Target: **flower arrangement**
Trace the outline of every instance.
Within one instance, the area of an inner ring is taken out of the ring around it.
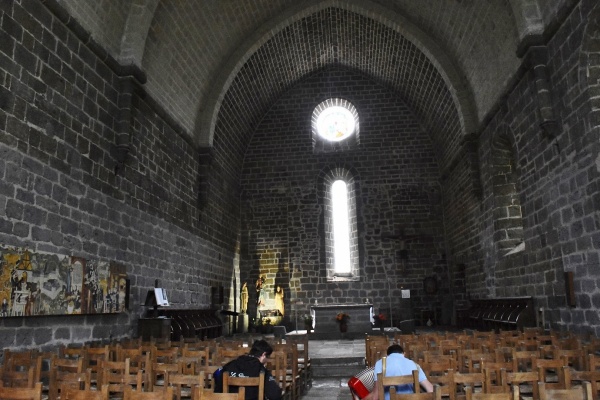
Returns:
[[[305,325],[312,325],[313,321],[313,319],[311,315],[309,314],[305,314],[304,313],[303,318]]]
[[[382,326],[386,323],[385,322],[387,319],[386,315],[383,313],[379,313],[379,314],[374,316],[375,324],[378,326]]]
[[[344,312],[341,312],[336,315],[336,322],[341,323],[339,324],[345,323],[343,324],[347,323],[350,318],[350,315]]]

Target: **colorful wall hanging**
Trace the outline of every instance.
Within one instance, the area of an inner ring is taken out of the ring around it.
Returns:
[[[109,261],[91,259],[47,253],[32,252],[25,248],[0,247],[0,317],[78,314],[97,314],[118,313],[126,310],[128,291],[128,283],[125,266]]]

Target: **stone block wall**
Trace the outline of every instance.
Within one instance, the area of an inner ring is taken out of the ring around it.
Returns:
[[[547,43],[549,84],[551,89],[552,108],[559,128],[556,136],[549,135],[541,128],[540,105],[533,71],[529,69],[525,54],[522,73],[508,89],[506,97],[499,103],[478,138],[483,194],[478,217],[475,209],[471,215],[478,233],[474,252],[464,256],[453,252],[456,261],[466,261],[468,296],[478,297],[534,295],[537,309],[543,310],[546,327],[599,334],[598,308],[600,304],[599,275],[600,268],[597,214],[599,169],[597,163],[600,146],[598,140],[599,124],[594,105],[597,101],[598,51],[597,40],[599,8],[595,2],[581,1],[562,26],[557,28]],[[499,251],[493,237],[493,184],[492,161],[495,155],[494,136],[505,132],[510,139],[516,162],[524,236],[524,250],[505,256]],[[565,271],[573,271],[577,306],[569,307],[566,302]],[[453,249],[467,249],[471,244],[465,241],[451,244]],[[448,218],[448,226],[456,226],[459,215]]]
[[[441,298],[449,293],[443,236],[442,207],[438,180],[439,170],[430,138],[422,129],[413,113],[396,94],[363,75],[341,68],[333,68],[310,76],[279,98],[257,127],[247,150],[242,174],[242,233],[240,263],[241,278],[251,286],[259,275],[266,277],[267,307],[272,301],[275,284],[285,289],[287,310],[291,310],[291,303],[302,301],[301,314],[316,300],[320,304],[364,303],[367,298],[376,308],[398,308],[402,288],[411,290],[414,307],[440,307]],[[319,177],[322,171],[335,166],[343,166],[353,172],[358,183],[356,192],[361,279],[357,282],[332,282],[327,280],[324,245],[323,209],[320,205]],[[314,152],[312,147],[310,117],[314,108],[329,96],[347,99],[356,107],[360,120],[360,143],[357,148],[332,153]],[[426,295],[423,290],[423,278],[435,275],[440,288],[435,295]],[[399,236],[415,237],[405,242],[405,254]]]
[[[215,176],[224,186],[212,185],[205,172],[214,156],[217,163],[225,157],[217,151],[215,156],[196,148],[180,134],[181,129],[138,88],[129,102],[129,93],[123,93],[124,82],[133,79],[117,75],[65,25],[40,3],[35,1],[15,2],[9,1],[0,6],[0,208],[0,242],[8,246],[26,246],[33,250],[115,261],[126,266],[131,283],[130,312],[121,315],[6,318],[0,319],[0,342],[3,348],[41,347],[136,335],[136,319],[146,311],[141,305],[156,278],[167,289],[171,304],[180,307],[206,308],[211,306],[211,287],[228,286],[232,277],[236,226],[228,218],[236,219],[234,195],[228,192],[231,178],[226,171]],[[115,172],[117,136],[126,133],[129,150],[123,167]]]

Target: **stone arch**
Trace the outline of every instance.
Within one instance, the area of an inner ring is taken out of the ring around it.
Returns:
[[[517,165],[516,149],[514,143],[514,136],[509,127],[505,126],[496,132],[492,140],[492,172],[493,210],[494,240],[497,251],[501,256],[516,250],[519,245],[523,243],[524,236],[522,210],[519,195],[519,177]]]
[[[360,222],[360,176],[353,167],[342,164],[324,167],[318,175],[318,201],[322,215],[320,223],[321,241],[321,263],[325,268],[327,281],[355,281],[360,279],[361,260],[362,248],[360,237],[361,226]],[[346,182],[348,193],[350,228],[350,255],[351,261],[350,274],[344,275],[337,274],[334,269],[333,260],[333,246],[332,225],[333,208],[331,201],[331,190],[333,183],[337,180],[342,180]]]
[[[367,0],[312,0],[289,8],[288,11],[275,20],[270,21],[259,29],[229,56],[227,63],[220,68],[220,74],[216,77],[202,109],[198,110],[193,134],[195,143],[201,146],[212,146],[216,124],[224,97],[240,71],[246,62],[259,48],[289,25],[311,14],[327,8],[333,7],[351,11],[372,19],[399,32],[417,47],[429,60],[435,67],[443,79],[450,93],[459,118],[462,133],[467,134],[476,131],[478,123],[475,104],[472,92],[464,78],[459,72],[455,62],[444,51],[438,43],[403,16],[385,7]]]

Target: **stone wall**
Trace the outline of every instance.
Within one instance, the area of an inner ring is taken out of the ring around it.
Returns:
[[[467,293],[475,297],[528,295],[535,297],[537,310],[542,307],[547,328],[598,333],[600,326],[598,310],[600,306],[599,275],[600,269],[597,212],[599,208],[597,191],[599,174],[597,163],[600,146],[598,139],[599,125],[598,112],[593,105],[597,100],[599,62],[597,40],[599,7],[594,2],[582,1],[573,11],[563,26],[557,29],[547,44],[547,67],[552,106],[558,129],[555,137],[542,130],[540,108],[543,102],[537,91],[534,73],[529,67],[528,54],[524,56],[522,73],[512,86],[479,136],[479,154],[483,192],[478,228],[479,236],[474,252],[467,256],[455,255],[457,262],[467,262]],[[511,255],[505,255],[499,251],[493,237],[494,226],[492,161],[496,155],[493,142],[498,133],[507,134],[515,156],[524,233],[524,250]],[[564,271],[573,271],[577,306],[568,307],[565,295]],[[454,247],[466,249],[471,243],[463,242]],[[455,227],[457,219],[448,219],[448,224]]]
[[[316,300],[320,304],[364,303],[366,298],[374,304],[375,310],[395,308],[396,317],[403,313],[398,308],[401,287],[412,291],[413,307],[441,307],[442,297],[449,293],[443,236],[442,209],[440,190],[438,182],[439,170],[430,138],[422,129],[413,113],[396,94],[366,77],[350,70],[334,68],[310,76],[277,100],[256,129],[244,161],[242,180],[242,222],[243,230],[240,267],[242,279],[252,286],[258,275],[266,277],[267,310],[272,301],[275,285],[282,285],[286,295],[286,309],[290,310],[293,302],[302,301],[301,314]],[[357,181],[357,206],[360,253],[360,282],[331,282],[327,280],[323,223],[324,211],[319,197],[322,171],[337,166],[344,167],[354,173]],[[329,153],[313,152],[310,119],[314,107],[330,96],[348,99],[357,109],[360,120],[360,143],[357,148]],[[436,295],[425,295],[422,282],[426,276],[435,276],[440,287]],[[404,254],[401,237],[410,238],[404,242]]]
[[[213,152],[200,151],[184,139],[180,129],[137,87],[133,92],[124,88],[138,85],[132,78],[117,75],[66,26],[38,2],[2,2],[0,38],[0,242],[8,246],[26,246],[33,250],[115,261],[126,266],[131,283],[130,311],[121,315],[7,318],[0,319],[0,342],[3,348],[38,347],[121,337],[136,334],[136,319],[146,310],[140,305],[156,279],[167,289],[172,306],[205,308],[211,306],[211,288],[230,284],[233,273],[236,223],[229,222],[237,217],[235,195],[227,191],[237,186],[222,183],[232,179],[226,170],[209,179],[212,163],[223,162],[218,145]],[[123,167],[117,168],[116,148],[122,133],[129,148]],[[217,186],[211,183],[211,178],[221,183]]]

